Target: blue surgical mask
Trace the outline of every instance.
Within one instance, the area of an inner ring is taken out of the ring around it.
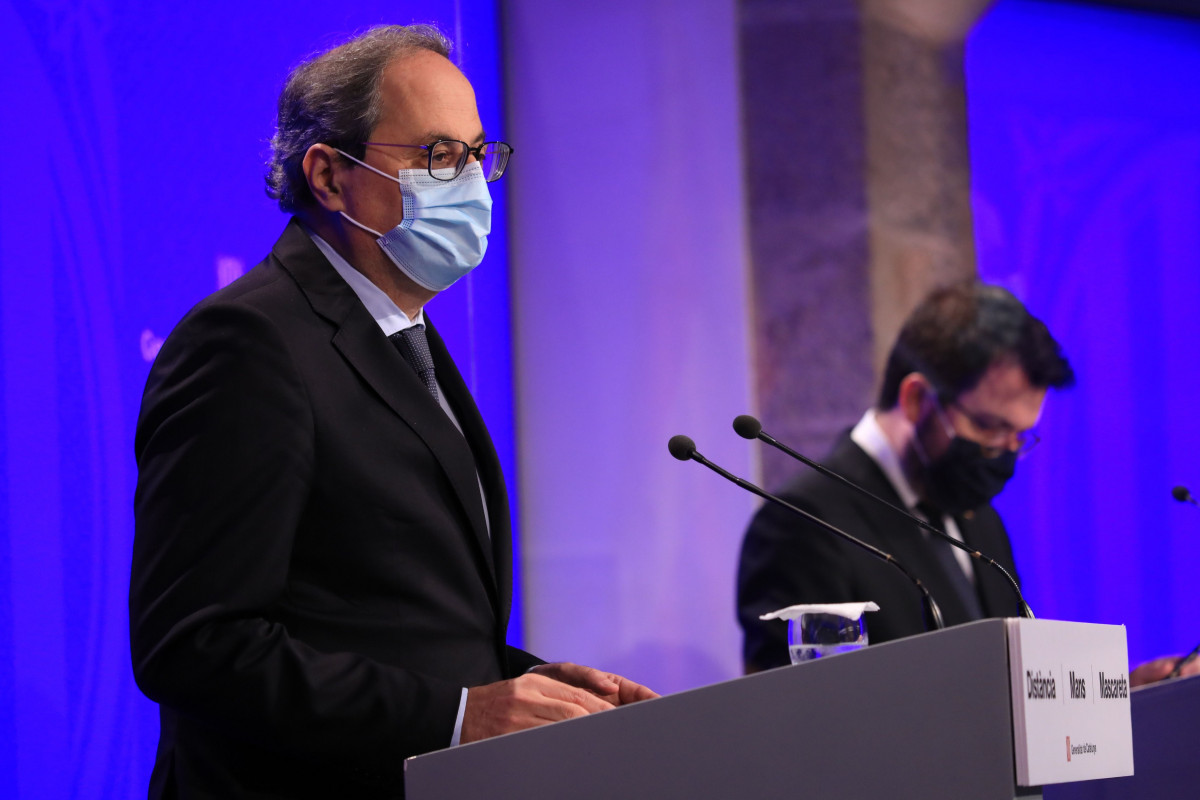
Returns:
[[[348,221],[376,237],[379,245],[402,273],[424,288],[437,292],[443,291],[476,267],[485,255],[490,230],[492,201],[479,162],[469,163],[458,176],[449,181],[437,180],[425,169],[401,169],[395,178],[339,150],[338,152],[362,166],[399,184],[403,200],[403,221],[384,235],[341,213]]]

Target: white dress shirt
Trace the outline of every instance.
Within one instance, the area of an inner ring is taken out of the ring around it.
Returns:
[[[879,423],[874,409],[869,409],[851,432],[851,439],[877,463],[909,511],[924,518],[924,514],[917,509],[919,498],[904,474],[899,458]],[[961,542],[963,537],[953,517],[946,515],[940,520],[927,520],[944,531],[953,538]],[[954,547],[953,554],[964,573],[973,584],[975,577],[969,553]],[[922,533],[927,539],[931,535],[922,528]]]

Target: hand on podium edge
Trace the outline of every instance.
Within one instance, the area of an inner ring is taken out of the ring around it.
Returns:
[[[1178,664],[1185,657],[1176,655],[1160,657],[1141,664],[1130,672],[1130,683],[1133,688],[1157,682],[1169,677]],[[1192,658],[1180,670],[1179,677],[1183,677],[1200,674],[1200,659]]]
[[[597,669],[567,662],[560,662],[536,666],[528,670],[532,673],[546,676],[575,687],[585,689],[613,706],[623,705],[648,699],[659,697],[657,693],[646,687],[614,673],[603,672]]]
[[[567,663],[538,665],[517,678],[470,688],[464,713],[460,741],[466,743],[610,709],[615,706],[658,697],[653,691],[623,677],[584,666]]]

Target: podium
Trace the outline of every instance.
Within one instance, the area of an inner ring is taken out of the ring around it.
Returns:
[[[1134,690],[1131,700],[1134,758],[1137,770],[1134,775],[1046,787],[1045,800],[1171,800],[1195,796],[1200,783],[1200,761],[1195,751],[1200,732],[1200,675],[1161,682]]]
[[[795,666],[785,667],[588,716],[415,757],[405,763],[405,783],[408,800],[459,797],[535,800],[539,798],[761,798],[784,797],[914,800],[1006,800],[1042,796],[1041,789],[1016,786],[1008,636],[1005,620],[989,619]]]

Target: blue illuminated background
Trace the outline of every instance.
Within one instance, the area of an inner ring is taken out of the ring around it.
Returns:
[[[983,19],[969,39],[966,68],[974,199],[980,275],[1013,288],[1059,337],[1079,376],[1078,388],[1049,398],[1041,427],[1043,444],[1018,466],[1017,476],[998,503],[1013,535],[1017,561],[1030,604],[1041,617],[1127,624],[1131,661],[1188,650],[1200,639],[1200,598],[1195,589],[1200,559],[1200,508],[1179,505],[1169,495],[1173,485],[1200,486],[1200,153],[1200,21],[1081,4],[1004,0]]]
[[[351,33],[380,22],[435,21],[453,37],[489,134],[504,135],[499,4],[477,0],[427,0],[419,4],[301,0],[180,5],[117,0],[0,0],[0,100],[7,148],[0,208],[0,798],[128,798],[144,796],[157,734],[156,709],[138,693],[130,675],[126,610],[134,471],[131,440],[144,379],[159,342],[191,304],[260,261],[285,220],[261,190],[277,90],[288,66]],[[1190,648],[1200,636],[1191,577],[1200,559],[1200,510],[1174,504],[1168,492],[1176,482],[1200,488],[1197,337],[1200,327],[1200,89],[1200,25],[1185,20],[1079,4],[1001,0],[969,40],[967,72],[980,273],[1015,289],[1060,337],[1081,378],[1078,388],[1050,399],[1042,426],[1043,442],[1002,498],[1029,599],[1041,617],[1127,623],[1133,659]],[[696,576],[733,573],[732,552],[693,544],[741,535],[698,527],[645,557],[611,561],[621,602],[584,590],[572,606],[545,596],[514,610],[515,638],[558,614],[565,627],[592,613],[608,637],[636,617],[659,639],[678,632],[713,582]],[[484,411],[511,481],[516,476],[505,196],[499,195],[495,228],[485,266],[430,307]],[[625,17],[609,22],[615,42],[641,24],[642,47],[662,59],[680,26],[696,41],[734,23],[734,1],[704,3],[707,15],[694,15],[692,0],[617,3]],[[653,286],[674,251],[664,245],[642,273],[641,327],[672,335],[708,281],[693,280],[672,307]],[[513,18],[541,33],[527,47],[577,47],[572,26],[595,30],[593,11],[528,0]],[[696,217],[693,198],[734,196],[692,186],[700,170],[655,186],[654,212],[673,224]],[[659,473],[620,505],[654,508],[664,530],[695,500]],[[632,110],[619,94],[637,79],[629,65],[613,74],[613,95],[574,101],[613,122],[673,111],[669,102]],[[718,678],[738,659],[731,617],[695,651],[722,651],[721,663],[682,675],[665,690]],[[539,98],[571,95],[577,75],[547,75],[519,121],[527,131],[545,127]],[[665,415],[717,402],[689,381],[678,402],[636,412],[656,430],[654,450],[666,462],[657,428]],[[714,59],[710,47],[682,67],[652,64],[712,106],[714,91],[686,83]],[[595,292],[547,293],[547,302],[526,311],[535,318],[598,304]],[[671,357],[704,378],[714,373],[712,350],[681,342]],[[661,648],[634,645],[621,670],[658,676]],[[598,276],[607,252],[590,240],[568,252]],[[638,526],[604,518],[595,528],[652,541]],[[679,132],[698,142],[697,111],[678,111]],[[589,129],[560,116],[557,129],[586,144]],[[746,410],[748,391],[737,387],[721,420]],[[711,315],[693,319],[688,342],[714,329]],[[580,170],[581,192],[607,177]],[[719,246],[710,251],[739,250],[736,227]],[[555,380],[591,386],[580,368]],[[556,579],[591,588],[593,576],[570,574]],[[620,197],[621,211],[638,207],[639,197]],[[584,149],[579,164],[595,166],[597,153]],[[618,242],[621,231],[603,230],[596,237]],[[563,198],[563,217],[580,207]],[[621,55],[597,46],[596,58]]]

